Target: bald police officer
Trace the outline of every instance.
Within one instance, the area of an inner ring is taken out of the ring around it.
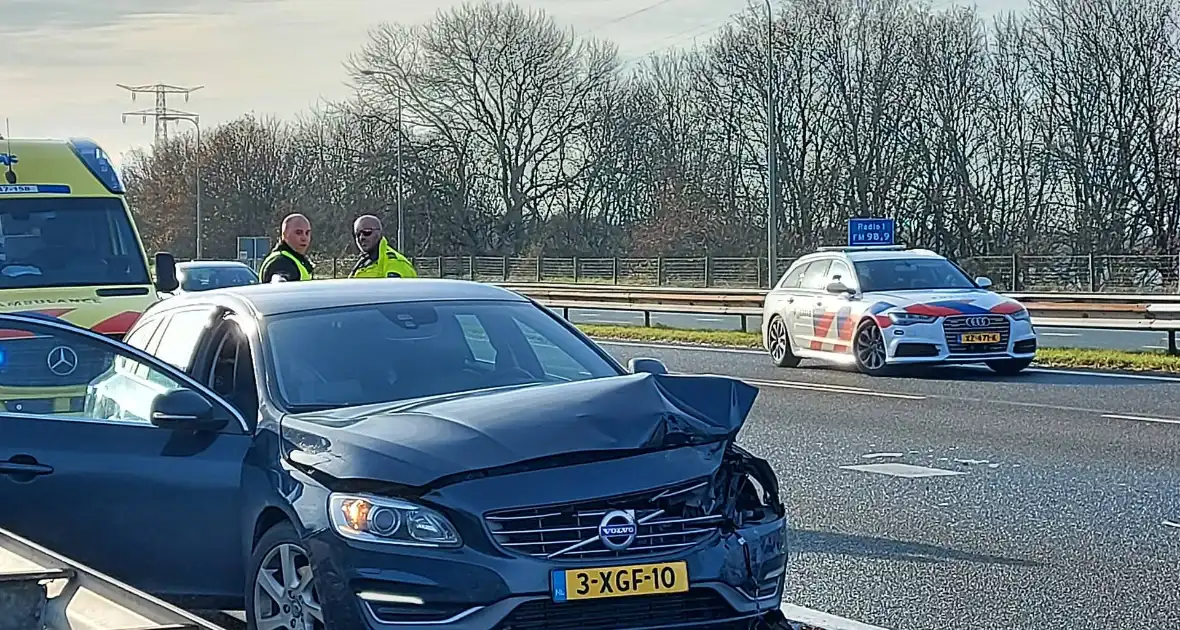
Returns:
[[[399,252],[390,246],[383,234],[381,221],[375,215],[364,215],[354,221],[354,235],[360,254],[349,277],[356,278],[417,278],[417,273],[410,261]]]

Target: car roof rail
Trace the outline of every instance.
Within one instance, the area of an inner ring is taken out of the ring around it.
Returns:
[[[844,252],[867,251],[904,251],[908,249],[906,245],[863,245],[859,246],[826,246],[818,247],[816,251],[823,252],[830,252],[835,251]]]

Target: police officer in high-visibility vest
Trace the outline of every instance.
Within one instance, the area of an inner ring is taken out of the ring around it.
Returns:
[[[364,215],[354,221],[354,234],[360,255],[350,275],[353,278],[416,278],[417,274],[411,262],[399,252],[389,245],[382,232],[382,224],[376,216]]]
[[[311,279],[314,268],[306,254],[309,249],[311,240],[311,228],[309,220],[303,214],[293,213],[284,218],[281,229],[281,238],[279,243],[262,262],[259,272],[260,282],[298,281]]]

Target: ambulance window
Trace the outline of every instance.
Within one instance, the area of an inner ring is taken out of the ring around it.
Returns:
[[[117,198],[62,197],[44,198],[0,199],[0,289],[82,286],[150,285],[151,281],[143,255],[123,203]]]

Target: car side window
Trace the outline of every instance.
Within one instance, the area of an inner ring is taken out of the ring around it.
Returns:
[[[847,287],[856,287],[856,281],[847,264],[840,260],[833,260],[829,269],[828,274],[829,282],[839,281]]]
[[[157,357],[185,371],[190,368],[198,342],[212,323],[212,308],[198,308],[172,313],[165,324],[161,336],[153,353]]]
[[[784,275],[777,288],[784,289],[790,289],[799,287],[805,270],[808,268],[809,264],[801,264],[790,270]]]
[[[497,351],[491,344],[489,335],[477,316],[470,314],[456,314],[455,317],[463,331],[464,336],[474,359],[491,364],[496,364]]]
[[[816,261],[810,264],[803,275],[801,288],[811,290],[823,290],[828,283],[828,270],[832,261],[828,259]]]
[[[232,404],[252,424],[256,418],[258,410],[258,392],[249,340],[237,323],[231,320],[226,320],[221,325],[221,337],[217,354],[213,359],[206,384],[216,393]]]
[[[545,374],[551,377],[562,379],[575,380],[587,377],[586,371],[577,360],[555,344],[544,335],[527,324],[514,318],[514,322],[528,344]]]
[[[7,412],[47,416],[63,420],[96,420],[150,424],[151,406],[157,395],[186,385],[162,370],[132,355],[115,342],[101,337],[51,325],[0,318],[0,404]]]

